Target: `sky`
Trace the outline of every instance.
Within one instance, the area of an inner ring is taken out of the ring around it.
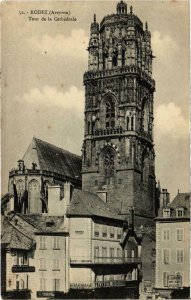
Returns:
[[[82,146],[84,125],[84,97],[83,74],[87,69],[88,59],[87,47],[88,45],[90,25],[93,19],[93,15],[95,12],[99,23],[105,15],[115,13],[117,1],[32,1],[28,2],[8,1],[2,4],[2,136],[2,166],[2,186],[1,194],[7,193],[8,172],[17,165],[17,161],[21,159],[34,136],[80,155]],[[148,27],[151,32],[153,53],[156,57],[153,62],[153,77],[156,82],[156,91],[154,95],[154,138],[156,158],[156,180],[160,182],[162,188],[167,188],[171,195],[171,201],[177,193],[178,188],[182,192],[189,192],[189,1],[169,1],[127,1],[128,9],[133,5],[133,13],[139,17],[143,23],[148,22]],[[60,15],[55,14],[49,15],[50,21],[43,21],[42,17],[48,17],[44,15],[30,14],[36,10],[46,10],[53,12],[63,12],[62,16],[66,17],[68,11],[77,21],[70,21],[54,20],[55,16],[59,19]],[[28,17],[39,18],[39,20],[30,21]]]

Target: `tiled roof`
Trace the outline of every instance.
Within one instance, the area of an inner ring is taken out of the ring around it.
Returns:
[[[171,203],[170,202],[168,206],[172,208],[184,207],[188,209],[189,209],[190,205],[190,194],[188,193],[178,193],[177,195]]]
[[[64,217],[62,216],[51,216],[38,214],[34,214],[28,215],[18,214],[21,218],[34,227],[34,231],[37,232],[51,232],[64,231]]]
[[[9,220],[6,216],[2,221],[2,231],[1,229],[2,235],[1,242],[2,248],[12,249],[29,250],[32,248],[35,243],[35,233],[46,233],[65,232],[64,223],[64,217],[58,217],[46,216],[38,214],[32,215],[25,215],[17,213],[13,213],[13,214],[9,216]]]
[[[11,193],[7,193],[3,195],[1,199],[1,208],[3,208],[9,201],[11,195],[9,194]]]
[[[123,217],[118,215],[116,211],[108,206],[103,200],[99,198],[96,194],[85,191],[74,189],[72,196],[71,203],[70,207],[68,208],[67,213],[68,216],[95,216],[113,219],[119,220],[123,221],[125,219]]]
[[[23,158],[24,162],[26,162],[27,167],[30,168],[34,160],[38,160],[36,162],[39,169],[47,171],[56,173],[67,177],[76,179],[81,180],[82,161],[81,157],[68,151],[36,138],[33,138],[32,142],[25,154]]]
[[[167,208],[169,207],[171,210],[171,218],[176,217],[176,208],[180,208],[183,207],[184,209],[184,216],[180,218],[189,218],[190,216],[190,193],[178,193],[172,202],[168,204]],[[157,219],[163,217],[163,208],[165,207],[161,207],[159,210]]]
[[[26,250],[30,250],[33,246],[35,243],[35,242],[31,237],[26,235],[24,232],[19,229],[13,224],[7,220],[5,219],[3,223],[2,237],[1,242],[3,248],[14,249]]]

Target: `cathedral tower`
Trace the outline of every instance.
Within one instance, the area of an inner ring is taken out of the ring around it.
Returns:
[[[95,16],[90,30],[88,71],[84,75],[85,97],[85,127],[83,149],[82,182],[82,190],[105,193],[105,201],[117,209],[120,214],[127,214],[129,207],[134,207],[136,216],[153,218],[155,214],[155,157],[153,139],[153,94],[155,90],[155,82],[152,78],[152,63],[151,36],[146,22],[145,28],[138,17],[134,15],[132,7],[127,12],[127,4],[122,1],[117,4],[116,13],[104,17],[99,25]]]

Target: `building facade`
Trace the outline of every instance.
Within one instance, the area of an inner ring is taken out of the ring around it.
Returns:
[[[72,290],[95,290],[94,295],[98,295],[100,291],[108,293],[112,293],[108,289],[120,288],[128,297],[135,298],[139,298],[139,284],[141,280],[140,274],[141,272],[141,244],[133,229],[121,216],[117,215],[115,211],[108,207],[106,203],[94,194],[82,191],[75,191],[71,204],[67,214],[70,220],[70,279],[71,281],[70,286]],[[74,206],[76,200],[80,203]],[[121,291],[118,289],[118,294]]]
[[[81,188],[81,158],[74,154],[48,143],[34,137],[22,159],[18,161],[17,167],[11,170],[9,174],[9,183],[8,189],[9,195],[4,198],[9,198],[10,201],[4,201],[8,204],[2,209],[10,211],[13,210],[25,214],[46,213],[48,206],[48,186],[53,185],[60,185],[61,189],[61,198],[64,191],[64,183],[69,181],[77,188]]]
[[[127,214],[130,206],[135,207],[135,223],[141,223],[155,217],[155,157],[153,139],[153,94],[155,90],[155,82],[152,77],[152,63],[151,34],[146,23],[144,28],[142,22],[133,12],[132,6],[127,13],[127,4],[122,1],[117,4],[116,13],[104,17],[100,24],[96,22],[96,16],[91,26],[90,30],[88,71],[84,75],[85,97],[85,127],[83,149],[82,176],[82,189],[93,192],[101,190],[107,191],[107,203],[118,210],[119,214]]]
[[[63,227],[52,230],[50,225],[49,231],[42,226],[35,229],[32,235],[35,242],[35,270],[38,280],[32,293],[37,298],[55,295],[59,292],[67,293],[71,290],[74,294],[80,290],[98,291],[106,289],[106,297],[109,288],[121,287],[127,289],[129,298],[138,297],[141,270],[140,251],[140,241],[134,231],[138,231],[143,238],[143,253],[142,268],[144,281],[149,281],[152,289],[154,281],[153,255],[155,247],[154,230],[154,219],[158,205],[156,205],[155,158],[153,136],[153,96],[155,89],[155,82],[152,76],[152,61],[151,34],[146,23],[144,27],[142,22],[133,12],[132,6],[127,12],[127,4],[121,1],[117,4],[116,13],[104,17],[100,24],[96,20],[95,15],[90,30],[88,71],[84,73],[85,99],[85,126],[82,158],[55,146],[34,138],[23,158],[18,161],[18,166],[9,173],[9,193],[4,200],[4,213],[16,212],[24,216],[27,222],[31,223],[30,219],[37,215],[39,224],[44,217],[60,218],[64,216]],[[65,261],[60,262],[57,258],[60,254]],[[61,248],[54,248],[54,243],[58,243]],[[132,209],[136,218],[132,221]]]
[[[161,207],[159,215],[156,219],[156,272],[155,287],[160,295],[170,296],[174,299],[173,295],[177,294],[178,290],[182,290],[182,296],[185,288],[189,289],[190,283],[190,246],[189,242],[190,222],[190,197],[189,193],[178,193],[174,200],[166,206]]]
[[[80,295],[84,297],[97,295],[110,292],[112,297],[120,292],[114,288],[122,289],[123,294],[136,299],[139,295],[139,284],[141,280],[141,242],[136,235],[132,224],[128,223],[112,209],[97,195],[75,189],[68,183],[64,184],[64,197],[60,200],[60,185],[48,186],[48,213],[34,214],[23,214],[16,212],[9,212],[3,217],[2,244],[2,276],[2,295],[11,298],[46,299],[50,297],[65,297],[72,298]]]
[[[5,233],[3,229],[2,248],[3,265],[2,274],[2,280],[4,280],[2,287],[2,296],[14,299],[29,299],[46,298],[53,296],[63,295],[68,292],[69,288],[68,276],[69,264],[68,251],[66,251],[66,245],[68,241],[68,235],[63,226],[64,217],[54,217],[38,215],[25,215],[16,213],[12,213],[4,219]],[[8,240],[8,231],[11,232]]]

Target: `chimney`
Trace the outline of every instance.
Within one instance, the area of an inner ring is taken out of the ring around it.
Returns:
[[[62,215],[61,211],[59,211],[61,207],[60,206],[60,195],[61,187],[58,185],[51,185],[53,186],[48,186],[48,214],[51,215],[55,216]]]
[[[170,195],[168,191],[166,190],[168,189],[162,189],[162,191],[160,193],[160,207],[164,207],[168,206],[168,205],[170,202]]]
[[[48,186],[48,214],[51,216],[64,216],[66,213],[67,208],[70,204],[71,194],[71,186],[69,182],[65,182],[64,185],[64,196],[65,197],[61,198],[61,189],[60,185]]]
[[[129,228],[134,230],[134,209],[135,208],[131,207],[129,209]]]

